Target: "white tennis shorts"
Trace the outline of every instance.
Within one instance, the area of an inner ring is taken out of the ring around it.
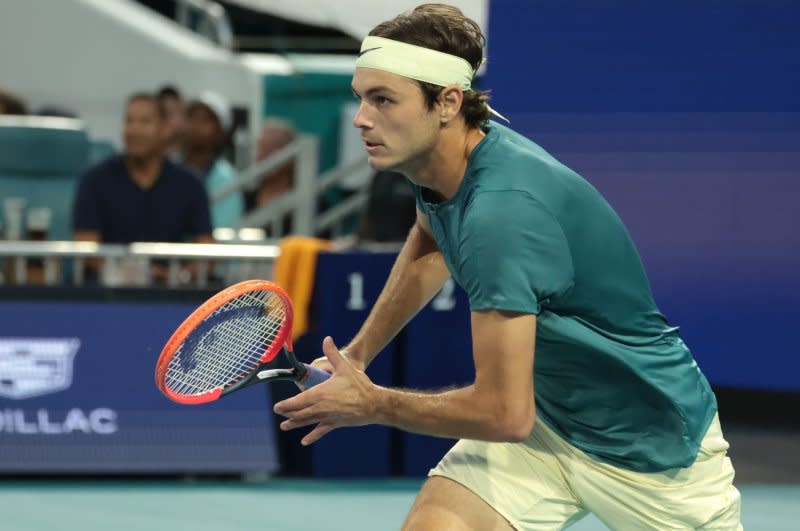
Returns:
[[[482,498],[519,531],[559,530],[574,523],[590,512],[613,530],[740,530],[740,494],[733,485],[734,469],[727,455],[728,444],[723,437],[716,415],[704,438],[696,461],[692,466],[655,473],[635,472],[596,461],[561,438],[542,422],[538,421],[529,437],[523,443],[493,443],[469,440],[459,441],[430,472],[428,476],[444,476],[462,484]]]

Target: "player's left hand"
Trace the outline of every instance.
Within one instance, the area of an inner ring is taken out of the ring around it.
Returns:
[[[304,445],[308,445],[318,440],[333,429],[344,426],[358,426],[368,424],[374,421],[377,388],[363,371],[358,370],[342,355],[330,336],[323,340],[323,351],[333,369],[333,374],[330,379],[295,396],[277,403],[274,407],[275,412],[287,418],[280,425],[281,430],[288,430],[314,424],[318,425],[300,441]]]

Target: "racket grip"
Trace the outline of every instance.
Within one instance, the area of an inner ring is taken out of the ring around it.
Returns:
[[[326,371],[321,370],[306,364],[303,364],[306,369],[306,373],[302,379],[295,382],[298,387],[302,390],[304,390],[319,384],[330,378],[331,374]]]

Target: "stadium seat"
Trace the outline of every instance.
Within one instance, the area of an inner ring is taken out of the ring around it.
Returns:
[[[90,143],[82,121],[76,119],[32,116],[0,116],[0,187],[2,198],[19,197],[26,199],[27,208],[48,207],[51,211],[51,223],[48,238],[52,240],[71,239],[71,209],[78,176],[89,165]]]
[[[115,154],[116,153],[116,149],[112,143],[107,140],[93,139],[90,145],[90,164],[95,164]]]

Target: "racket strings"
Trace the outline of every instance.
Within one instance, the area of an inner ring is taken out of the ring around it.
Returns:
[[[282,307],[271,304],[266,305],[268,309],[262,311],[265,305],[256,297],[250,296],[229,303],[211,316],[208,320],[213,324],[213,333],[202,334],[200,338],[194,342],[187,340],[182,347],[181,359],[175,367],[181,367],[181,371],[174,371],[175,381],[182,386],[174,390],[183,393],[202,392],[223,385],[229,385],[244,377],[257,366],[267,347],[276,337],[281,324]],[[278,316],[276,310],[281,312]]]
[[[209,382],[220,378],[224,380],[224,384],[229,385],[246,376],[257,365],[270,344],[274,341],[281,324],[264,329],[264,320],[256,318],[240,318],[227,320],[215,329],[216,336],[213,341],[213,345],[203,344],[200,348],[202,353],[221,357],[213,363],[206,363],[199,366],[190,372],[192,384],[204,386]],[[251,340],[244,341],[240,339],[251,334],[254,329],[259,329],[265,332],[256,336]],[[238,351],[242,355],[230,355]],[[210,360],[210,356],[206,356],[202,359]]]
[[[221,387],[232,385],[244,378],[260,365],[262,357],[278,336],[286,317],[286,309],[280,296],[268,290],[261,290],[244,294],[226,303],[207,317],[182,343],[167,367],[165,385],[174,392],[185,395],[200,394]]]
[[[213,334],[208,334],[201,343],[199,353],[203,360],[210,361],[212,356],[217,356],[212,363],[201,364],[193,374],[195,382],[199,381],[204,383],[220,378],[229,384],[246,375],[257,365],[266,350],[276,337],[282,322],[282,306],[271,304],[269,298],[264,305],[257,297],[250,296],[234,301],[221,309],[212,320],[215,328]]]

